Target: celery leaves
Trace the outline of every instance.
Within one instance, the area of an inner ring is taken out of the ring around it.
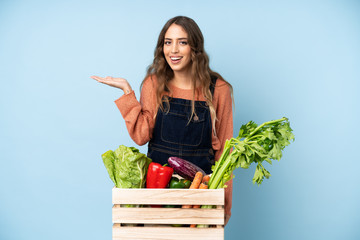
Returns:
[[[241,126],[239,134],[236,138],[232,138],[226,141],[223,152],[219,160],[212,167],[213,172],[209,182],[209,189],[213,189],[226,187],[225,183],[233,177],[232,173],[237,167],[248,168],[253,163],[257,164],[253,179],[253,183],[261,184],[264,178],[269,178],[271,175],[264,167],[262,163],[265,161],[272,164],[272,160],[280,160],[282,156],[282,152],[285,147],[289,145],[291,140],[294,140],[294,136],[290,127],[290,124],[287,118],[283,117],[283,118],[266,122],[258,126],[257,124],[251,121],[246,124]]]

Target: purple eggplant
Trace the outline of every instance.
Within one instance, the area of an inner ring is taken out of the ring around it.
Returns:
[[[168,160],[169,165],[173,168],[176,173],[182,177],[191,181],[192,181],[195,176],[196,172],[200,171],[201,172],[203,173],[203,176],[205,176],[205,172],[199,167],[192,163],[186,160],[176,157],[169,157]]]

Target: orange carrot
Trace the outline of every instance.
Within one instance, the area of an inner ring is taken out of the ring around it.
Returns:
[[[199,189],[208,189],[208,187],[207,182],[205,183],[201,183],[199,187]],[[190,226],[191,228],[195,228],[197,224],[191,224]],[[194,205],[193,208],[200,208],[200,205]]]
[[[201,173],[200,171],[196,173],[191,185],[190,185],[189,189],[195,189],[199,188],[200,185],[203,178],[203,176],[202,171]]]
[[[208,189],[208,184],[206,183],[201,183],[199,187],[199,189]],[[200,208],[200,205],[193,205],[193,208]]]
[[[200,171],[196,173],[191,185],[190,185],[189,189],[198,189],[201,183],[203,176],[202,171],[201,173]],[[191,205],[183,205],[182,208],[190,208],[193,206]]]
[[[209,175],[205,175],[202,180],[202,183],[208,182],[210,180],[210,176]]]

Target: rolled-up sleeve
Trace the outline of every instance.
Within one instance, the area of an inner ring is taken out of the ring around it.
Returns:
[[[130,93],[122,95],[119,99],[115,100],[116,105],[120,111],[125,121],[126,125],[128,131],[130,136],[136,144],[140,145],[144,145],[151,139],[152,133],[154,126],[154,119],[156,108],[156,101],[154,81],[149,77],[145,81],[142,87],[140,101],[137,100],[134,91],[131,91]]]

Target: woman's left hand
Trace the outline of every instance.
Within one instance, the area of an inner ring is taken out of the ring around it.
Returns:
[[[230,215],[225,214],[225,224],[224,224],[225,226],[228,222],[230,218]]]

